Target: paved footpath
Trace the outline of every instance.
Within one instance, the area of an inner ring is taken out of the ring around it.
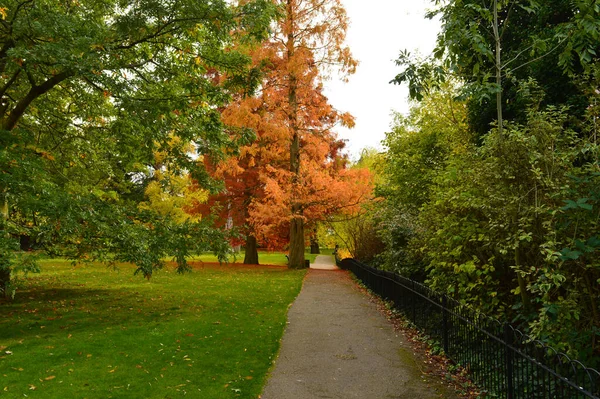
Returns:
[[[441,384],[427,382],[428,378],[420,371],[422,367],[415,358],[404,337],[398,335],[387,320],[358,288],[346,271],[319,270],[310,268],[301,291],[289,311],[287,328],[284,334],[279,356],[262,395],[261,399],[364,398],[375,399],[398,398],[415,399],[442,398],[456,398],[456,394],[445,390]],[[333,266],[332,257],[319,256],[314,265]]]

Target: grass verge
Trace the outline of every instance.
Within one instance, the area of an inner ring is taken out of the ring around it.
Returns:
[[[0,398],[171,398],[182,397],[211,398],[256,398],[261,392],[267,372],[278,349],[285,324],[287,309],[300,290],[305,271],[295,271],[274,267],[204,266],[187,275],[178,275],[171,269],[160,270],[150,282],[133,275],[133,267],[124,265],[115,270],[100,264],[73,267],[67,261],[44,261],[42,274],[29,277],[13,302],[0,304]]]
[[[263,265],[287,265],[286,252],[266,251],[259,251],[259,263]],[[217,256],[210,254],[203,254],[191,258],[192,261],[200,261],[204,262],[217,263],[218,261]],[[244,251],[241,251],[236,254],[235,258],[232,257],[229,261],[229,263],[240,264],[244,262]],[[314,263],[315,259],[318,255],[305,252],[305,259],[309,260],[311,264]],[[321,250],[323,254],[331,255],[332,250]]]

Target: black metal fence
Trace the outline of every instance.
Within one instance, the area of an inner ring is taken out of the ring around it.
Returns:
[[[370,267],[351,259],[345,259],[337,263],[340,267],[351,271],[372,291],[385,299],[393,301],[395,307],[404,313],[419,329],[438,342],[448,357],[468,370],[473,380],[493,397],[537,399],[572,398],[600,398],[600,373],[526,335],[510,326],[475,311],[414,281],[395,274]]]

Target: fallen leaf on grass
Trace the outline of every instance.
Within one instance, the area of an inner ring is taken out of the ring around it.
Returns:
[[[53,375],[47,377],[43,379],[46,381],[49,381],[54,379],[57,377]]]
[[[37,387],[31,384],[29,384],[29,389],[32,390],[36,390],[37,388]]]

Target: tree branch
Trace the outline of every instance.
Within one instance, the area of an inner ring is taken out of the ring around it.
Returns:
[[[14,128],[19,120],[33,101],[40,96],[46,93],[61,82],[74,75],[70,72],[65,71],[52,77],[40,85],[32,87],[25,97],[22,98],[16,105],[7,117],[2,122],[1,128],[9,131]]]

